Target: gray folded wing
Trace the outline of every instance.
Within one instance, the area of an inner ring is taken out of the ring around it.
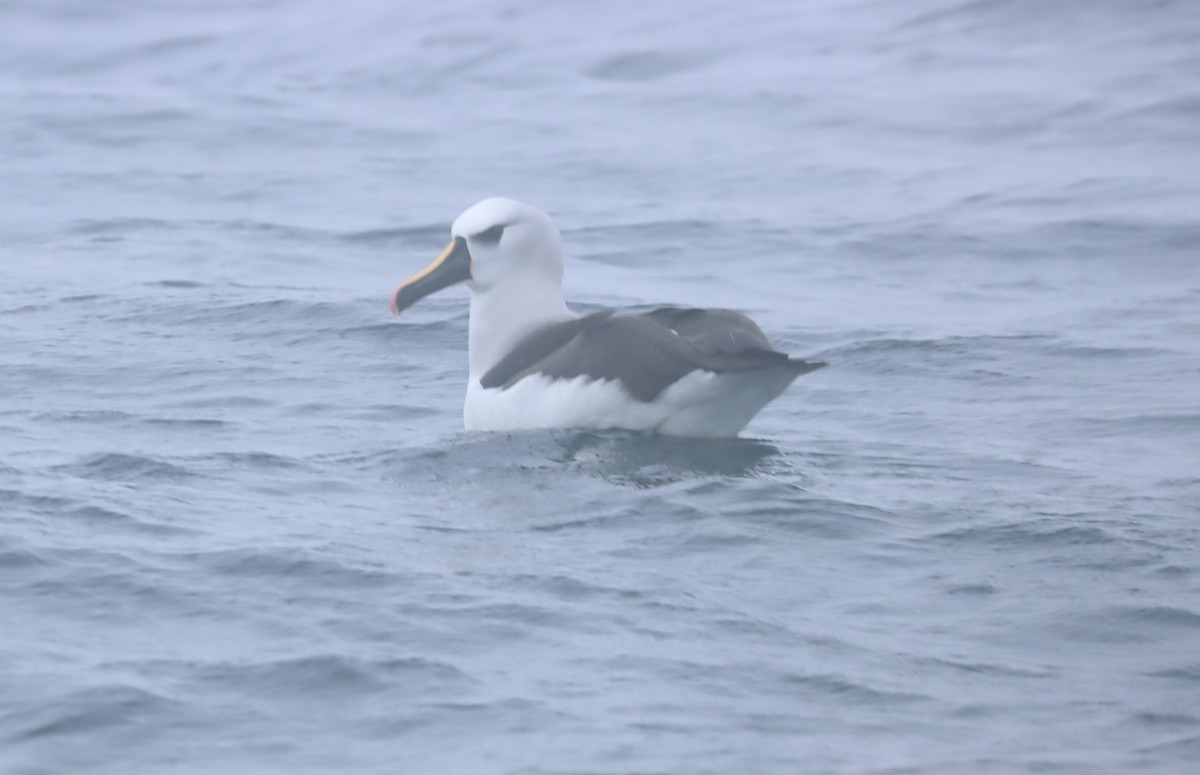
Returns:
[[[708,353],[734,353],[749,349],[774,350],[766,336],[753,320],[733,310],[717,308],[713,309],[664,307],[656,309],[641,315],[665,326],[702,351]]]
[[[570,379],[583,376],[593,379],[619,380],[639,400],[650,401],[689,372],[700,369],[718,373],[773,368],[788,368],[798,376],[826,364],[797,360],[770,348],[769,341],[754,322],[730,310],[661,308],[638,316],[613,317],[611,313],[601,313],[546,327],[532,333],[480,380],[484,388],[506,388],[535,372],[554,379]]]

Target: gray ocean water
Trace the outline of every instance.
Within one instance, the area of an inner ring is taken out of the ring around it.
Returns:
[[[0,24],[0,773],[1194,773],[1200,755],[1200,7],[1191,2],[985,0],[541,3],[272,0],[3,0]],[[568,431],[478,435],[462,432],[467,326],[466,289],[452,289],[391,320],[389,291],[437,255],[458,212],[492,194],[532,201],[559,221],[568,249],[566,294],[578,310],[670,303],[730,306],[752,315],[780,349],[831,363],[799,381],[733,441],[696,441]]]

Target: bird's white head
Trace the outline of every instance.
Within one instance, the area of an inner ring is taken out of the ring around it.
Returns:
[[[488,198],[467,209],[454,222],[451,229],[452,240],[431,265],[398,286],[392,296],[392,312],[396,315],[425,296],[457,282],[465,282],[471,290],[471,372],[491,366],[515,341],[539,325],[574,317],[563,301],[562,288],[564,254],[560,233],[548,215],[535,207],[507,198]]]
[[[453,237],[464,239],[472,258],[472,277],[469,284],[473,292],[484,292],[504,283],[536,281],[539,285],[548,282],[561,287],[563,270],[563,249],[560,233],[548,215],[535,207],[507,198],[488,198],[470,207],[454,221],[451,231]]]
[[[497,197],[483,200],[464,211],[454,222],[451,229],[452,241],[428,267],[399,285],[392,294],[392,312],[396,315],[425,296],[455,283],[465,282],[474,294],[487,293],[499,287],[507,287],[516,295],[538,292],[544,294],[550,289],[557,289],[551,295],[561,297],[563,266],[563,251],[560,233],[548,215],[536,208],[515,200]]]

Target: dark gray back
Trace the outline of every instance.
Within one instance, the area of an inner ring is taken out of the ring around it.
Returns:
[[[640,315],[616,317],[608,311],[541,328],[529,335],[480,380],[484,388],[508,388],[529,374],[539,373],[551,378],[570,379],[583,375],[593,379],[620,380],[635,398],[649,402],[675,381],[696,369],[723,372],[786,368],[798,376],[826,364],[795,359],[772,349],[761,329],[746,317],[730,310],[660,308]]]

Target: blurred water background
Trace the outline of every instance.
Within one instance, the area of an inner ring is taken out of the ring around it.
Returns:
[[[0,768],[2,773],[1194,773],[1200,748],[1200,7],[1190,2],[984,0],[538,3],[244,0],[2,0],[0,23]],[[473,436],[460,430],[466,371],[466,291],[445,292],[392,321],[387,294],[437,253],[459,211],[491,194],[527,199],[557,218],[568,246],[567,294],[579,310],[676,302],[735,307],[755,317],[780,349],[830,361],[767,408],[737,441],[699,442],[573,431]]]

